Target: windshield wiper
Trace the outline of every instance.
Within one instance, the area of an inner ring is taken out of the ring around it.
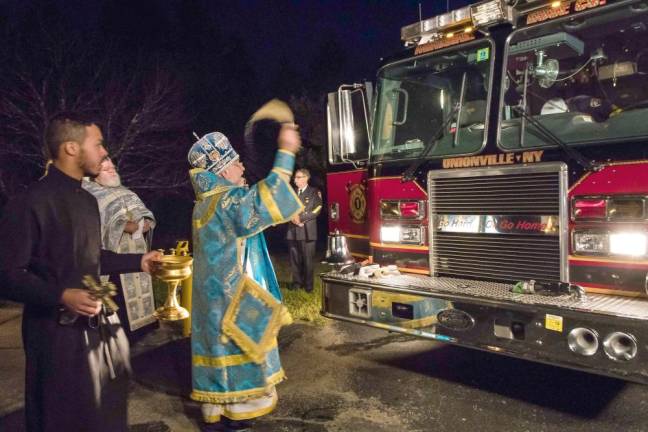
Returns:
[[[536,119],[526,113],[524,109],[519,106],[512,106],[513,111],[517,113],[536,128],[540,133],[545,138],[561,148],[568,157],[575,161],[585,169],[587,170],[598,171],[602,168],[602,165],[593,160],[588,159],[577,150],[569,146],[557,136]]]
[[[441,133],[446,130],[450,123],[461,109],[462,109],[466,87],[467,73],[463,72],[461,80],[461,85],[459,101],[448,114],[444,119],[441,126],[437,129],[428,142],[426,146],[419,155],[417,159],[407,168],[403,174],[401,181],[404,182],[414,180],[414,175],[418,169],[425,161],[425,159],[436,145],[441,138]]]
[[[440,136],[444,130],[446,130],[448,126],[458,112],[461,105],[457,103],[456,105],[443,121],[441,125],[434,133],[431,138],[418,156],[403,173],[402,180],[404,182],[413,180],[415,172],[417,171],[421,164],[425,162],[425,159],[434,148],[441,138]]]

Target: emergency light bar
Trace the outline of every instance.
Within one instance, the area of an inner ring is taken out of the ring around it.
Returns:
[[[611,0],[486,0],[459,9],[402,27],[401,32],[401,39],[407,47],[415,45],[419,46],[443,38],[451,38],[462,31],[469,34],[476,28],[486,28],[499,23],[508,22],[515,26],[519,17],[526,17],[526,25],[527,25],[605,5]]]
[[[473,27],[484,27],[502,22],[512,22],[512,7],[508,5],[507,0],[487,0],[433,17],[401,28],[401,39],[405,44],[406,47],[414,45],[420,45],[444,37],[450,37],[454,31],[463,30],[465,32],[473,31]]]

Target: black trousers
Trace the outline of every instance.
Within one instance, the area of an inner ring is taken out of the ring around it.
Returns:
[[[316,243],[315,239],[311,241],[301,240],[289,240],[290,262],[293,283],[303,287],[310,293],[313,289],[313,261],[315,253]]]

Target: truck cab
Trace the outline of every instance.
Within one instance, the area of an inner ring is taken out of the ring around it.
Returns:
[[[400,34],[406,50],[386,60],[377,72],[375,86],[365,83],[344,85],[328,96],[329,168],[327,179],[330,235],[344,238],[349,252],[359,263],[339,265],[323,275],[323,316],[502,354],[648,383],[648,65],[648,2],[641,0],[518,0],[489,0],[404,26]]]

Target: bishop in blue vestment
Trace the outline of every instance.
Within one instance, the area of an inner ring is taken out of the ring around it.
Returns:
[[[225,136],[218,132],[207,134],[193,145],[188,156],[191,167],[190,176],[196,196],[193,218],[194,261],[192,311],[192,398],[203,403],[203,418],[208,423],[220,422],[222,415],[233,420],[252,419],[268,413],[275,407],[277,398],[274,386],[285,378],[279,357],[276,337],[281,326],[290,323],[290,316],[281,302],[281,296],[262,231],[270,226],[288,221],[303,210],[303,206],[289,183],[293,171],[295,155],[300,146],[300,139],[294,125],[284,124],[279,135],[279,147],[272,170],[267,177],[250,187],[245,184],[243,164]]]

